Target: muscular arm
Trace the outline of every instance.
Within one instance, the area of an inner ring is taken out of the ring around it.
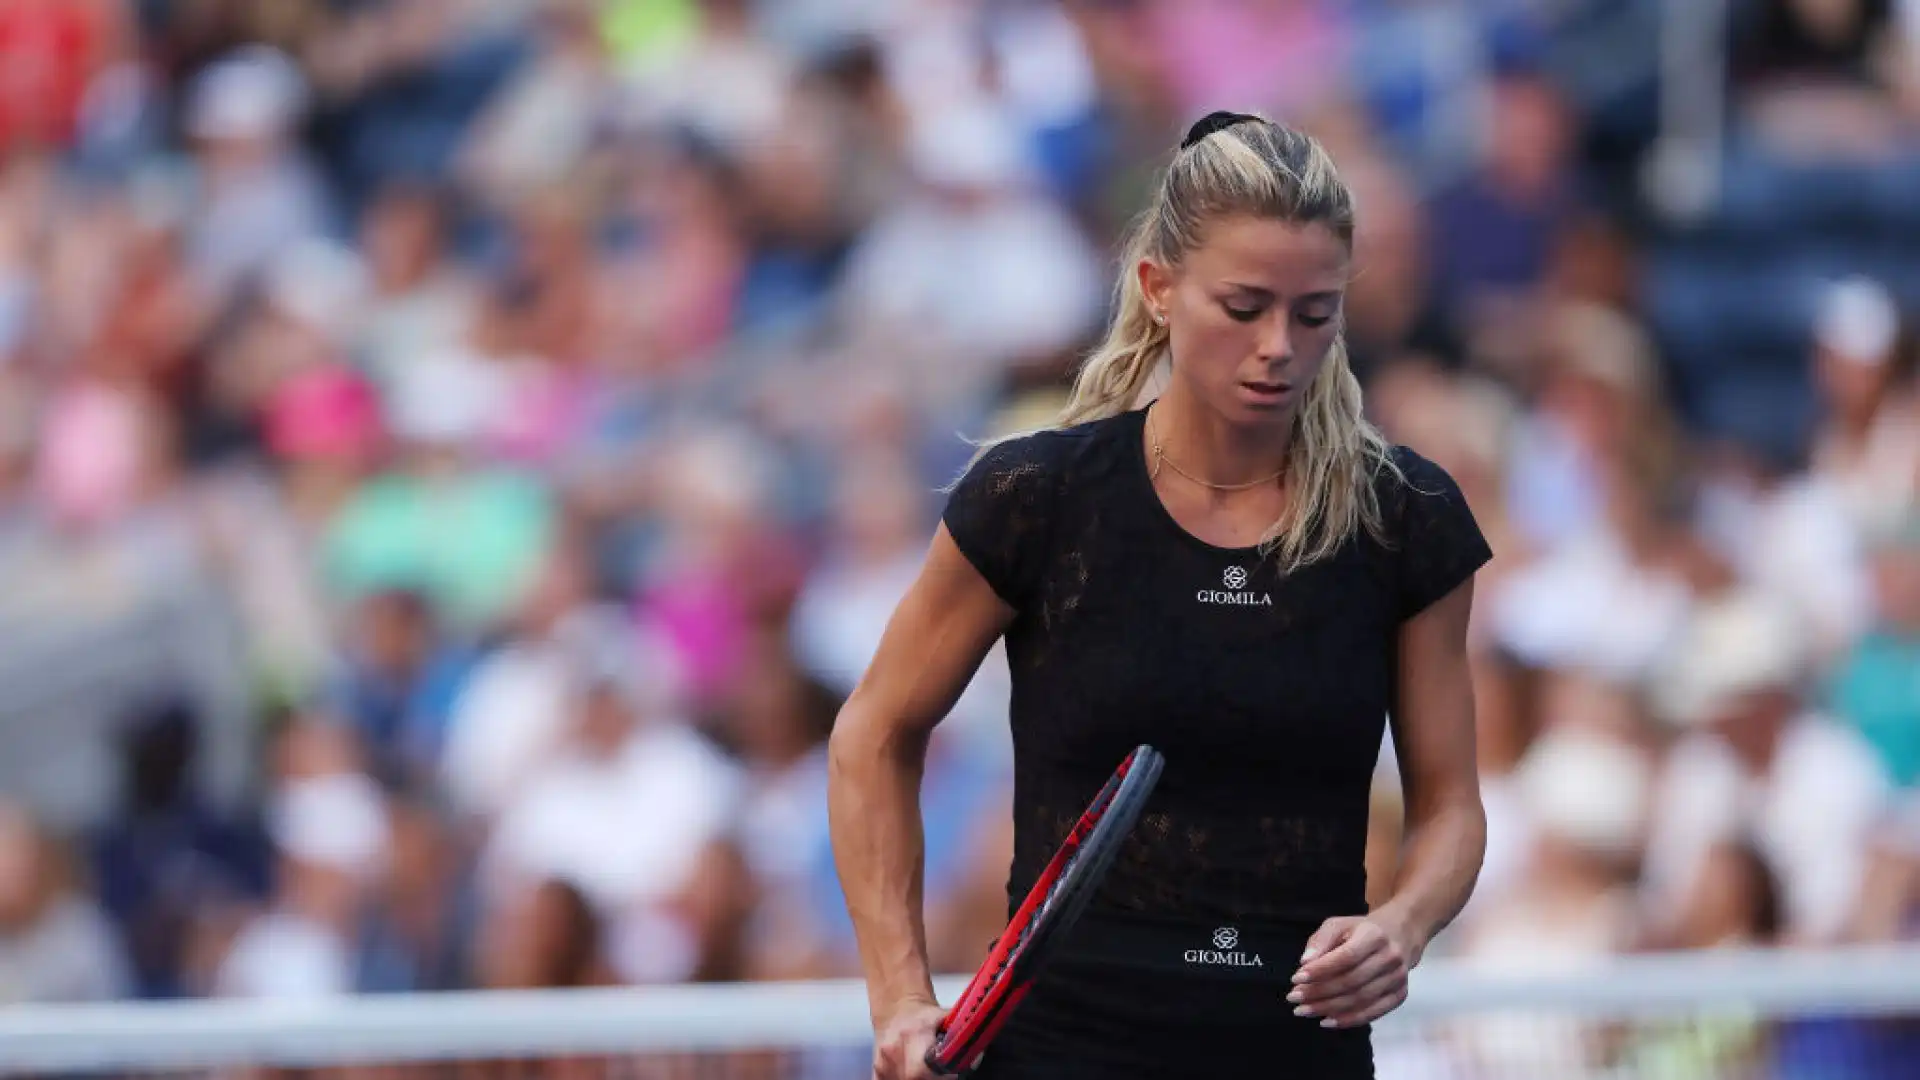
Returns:
[[[1373,1021],[1406,1000],[1408,972],[1419,962],[1431,938],[1455,918],[1468,899],[1484,858],[1486,825],[1478,784],[1474,703],[1465,644],[1473,587],[1470,579],[1404,623],[1400,631],[1398,694],[1392,716],[1394,739],[1405,794],[1406,822],[1400,866],[1390,897],[1370,914],[1329,918],[1310,939],[1288,998],[1298,1015],[1319,1018],[1324,1026],[1346,1026]]]
[[[894,613],[867,673],[840,712],[829,745],[829,812],[835,859],[855,930],[876,1024],[905,1003],[934,1001],[926,953],[922,898],[924,851],[919,795],[928,738],[969,682],[987,652],[1010,623],[1015,613],[990,587],[942,528],[936,535],[920,575]]]
[[[1400,866],[1391,896],[1376,915],[1405,925],[1418,951],[1457,916],[1470,896],[1481,867],[1486,847],[1486,819],[1479,788],[1476,758],[1475,705],[1465,640],[1473,587],[1470,580],[1405,623],[1400,633],[1399,692],[1393,715],[1394,744],[1405,791],[1406,829]]]

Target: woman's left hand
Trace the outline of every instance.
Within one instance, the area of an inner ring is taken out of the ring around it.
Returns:
[[[1347,916],[1328,919],[1309,940],[1287,1000],[1294,1005],[1296,1015],[1319,1019],[1323,1027],[1352,1027],[1378,1019],[1406,1001],[1409,971],[1418,963],[1424,944],[1403,922],[1378,912],[1368,916]]]

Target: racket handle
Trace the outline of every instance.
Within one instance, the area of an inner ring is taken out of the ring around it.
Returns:
[[[938,1060],[937,1045],[930,1046],[924,1058],[924,1062],[928,1068],[938,1076],[947,1077],[960,1077],[966,1075],[966,1070],[950,1071]]]

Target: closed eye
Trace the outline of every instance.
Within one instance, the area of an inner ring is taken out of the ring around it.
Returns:
[[[1325,325],[1331,321],[1332,316],[1314,316],[1302,314],[1297,316],[1301,324],[1310,328],[1317,328]]]
[[[1260,307],[1248,308],[1238,308],[1229,304],[1222,304],[1223,309],[1231,318],[1241,322],[1251,322],[1258,318],[1263,312],[1264,308]]]

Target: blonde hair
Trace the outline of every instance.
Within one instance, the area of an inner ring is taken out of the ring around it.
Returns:
[[[1135,406],[1161,360],[1168,357],[1168,330],[1153,320],[1136,269],[1144,258],[1171,266],[1202,243],[1204,225],[1223,216],[1244,215],[1301,224],[1323,223],[1351,250],[1356,225],[1352,198],[1326,150],[1312,137],[1258,117],[1216,113],[1197,124],[1168,167],[1149,206],[1135,222],[1125,245],[1115,296],[1115,313],[1105,338],[1080,367],[1068,402],[1053,424],[1058,429],[1119,415]],[[1364,417],[1361,391],[1341,334],[1296,414],[1284,478],[1292,498],[1260,543],[1288,572],[1329,557],[1362,528],[1385,544],[1387,537],[1374,481],[1382,468],[1398,474],[1386,438]]]

